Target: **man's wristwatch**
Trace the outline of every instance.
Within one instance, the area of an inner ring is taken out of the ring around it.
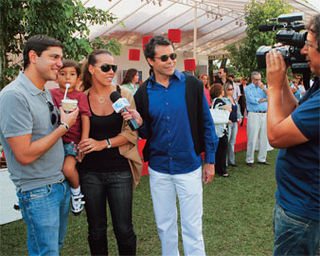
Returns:
[[[69,125],[67,123],[63,122],[59,122],[59,125],[62,125],[68,132],[69,128]]]
[[[112,146],[111,142],[109,138],[106,139],[107,147],[108,149],[112,147]]]

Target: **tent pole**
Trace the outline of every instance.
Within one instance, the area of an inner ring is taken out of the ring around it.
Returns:
[[[194,31],[193,36],[193,57],[195,60],[195,62],[197,57],[196,55],[197,39],[197,7],[195,4],[194,11],[194,29],[193,33]]]

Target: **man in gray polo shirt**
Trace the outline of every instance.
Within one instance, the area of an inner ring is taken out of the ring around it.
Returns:
[[[20,72],[19,76],[2,90],[0,94],[0,108],[2,112],[0,116],[0,140],[4,149],[11,178],[16,186],[19,203],[24,221],[27,225],[27,237],[28,251],[30,255],[58,255],[63,242],[66,231],[70,197],[69,187],[61,171],[64,158],[64,153],[61,138],[75,122],[78,114],[78,109],[68,115],[60,108],[60,123],[58,113],[54,108],[50,93],[44,89],[45,83],[50,80],[55,80],[58,72],[62,65],[62,45],[60,41],[46,36],[38,35],[30,38],[26,43],[23,54],[24,64],[24,72]]]

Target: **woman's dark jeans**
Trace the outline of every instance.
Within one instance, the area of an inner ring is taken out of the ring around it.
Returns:
[[[89,230],[88,239],[90,250],[92,255],[108,255],[107,230],[107,216],[106,203],[108,202],[111,214],[114,232],[117,240],[119,255],[136,255],[136,236],[133,229],[132,218],[132,202],[133,196],[132,175],[130,170],[125,172],[107,172],[103,173],[89,172],[80,172],[81,189],[85,197],[85,207],[87,215],[88,226]]]

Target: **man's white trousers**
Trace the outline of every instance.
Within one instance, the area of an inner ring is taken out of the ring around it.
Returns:
[[[258,140],[259,145],[257,145],[259,147],[257,147],[259,151],[257,159],[258,159],[258,162],[265,162],[267,157],[268,142],[267,135],[267,123],[266,125],[267,114],[265,113],[261,113],[249,112],[248,116],[247,125],[247,143],[246,162],[249,163],[254,163],[254,154],[256,147],[256,144]]]
[[[184,253],[185,256],[193,255],[198,256],[205,255],[205,250],[202,229],[203,201],[202,176],[202,168],[200,167],[196,170],[189,173],[172,175],[159,172],[152,170],[149,166],[150,186],[156,222],[162,248],[162,256],[172,255],[176,256],[179,255],[178,246],[177,204],[176,203],[176,198],[178,197],[180,209],[180,213],[182,234]]]

